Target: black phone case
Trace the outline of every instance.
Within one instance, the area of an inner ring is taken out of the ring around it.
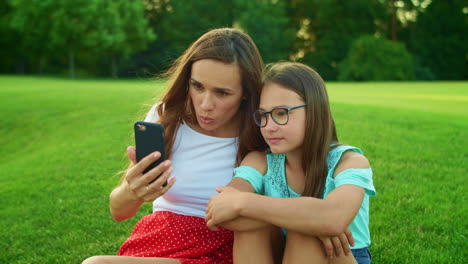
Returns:
[[[164,129],[163,125],[157,123],[143,122],[139,121],[134,124],[135,141],[136,149],[136,155],[137,161],[139,161],[148,155],[156,151],[161,152],[161,158],[154,162],[144,170],[144,174],[145,173],[157,166],[166,159],[164,137]],[[163,186],[164,186],[168,183],[166,182]]]

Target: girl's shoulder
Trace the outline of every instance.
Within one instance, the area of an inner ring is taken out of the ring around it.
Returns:
[[[359,153],[352,151],[348,151],[343,154],[335,169],[334,176],[338,175],[339,173],[348,169],[366,169],[370,168],[370,166],[369,162],[365,156]]]
[[[347,145],[336,145],[329,151],[327,159],[327,163],[329,170],[335,172],[332,174],[336,175],[342,171],[352,168],[358,169],[361,168],[370,168],[369,160],[365,157],[363,152],[358,148],[353,146]]]
[[[241,163],[241,166],[249,166],[255,169],[262,174],[262,175],[266,173],[267,169],[267,161],[266,156],[268,152],[269,151],[255,151],[248,153]]]
[[[332,144],[327,156],[327,163],[335,163],[339,161],[342,157],[344,154],[351,153],[356,153],[361,155],[365,154],[358,148],[350,145],[338,144]]]

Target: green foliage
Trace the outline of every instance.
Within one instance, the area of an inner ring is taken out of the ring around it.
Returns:
[[[409,47],[412,53],[416,56],[423,67],[429,69],[436,79],[449,80],[468,78],[468,14],[462,11],[467,8],[466,1],[460,0],[451,0],[449,1],[434,1],[419,15],[416,23],[412,29],[409,42]]]
[[[414,68],[415,75],[415,79],[418,80],[435,80],[436,78],[434,74],[430,68],[423,65],[418,58],[419,57],[415,57],[415,70]]]
[[[177,0],[118,0],[114,1],[100,0],[6,0],[0,2],[0,72],[13,73],[64,74],[68,70],[83,76],[139,76],[162,72],[197,38],[210,29],[222,27],[240,27],[252,36],[266,62],[288,59],[301,61],[317,69],[326,80],[336,80],[338,76],[338,66],[347,55],[352,41],[363,35],[372,35],[403,42],[415,59],[415,79],[468,79],[468,58],[467,54],[468,18],[465,1],[461,0],[357,0],[349,1],[327,0],[209,0],[199,1]]]
[[[11,12],[11,7],[8,1],[0,1],[0,56],[0,72],[7,72],[12,71],[13,65],[18,64],[19,51],[18,44],[13,42],[12,40],[20,38],[19,34],[12,29],[9,24],[10,17],[9,16]]]
[[[412,56],[406,49],[402,43],[398,43],[368,35],[360,37],[353,42],[348,55],[339,66],[339,80],[370,81],[409,80],[414,79],[414,64]]]
[[[132,53],[146,49],[149,42],[154,41],[156,37],[153,31],[149,26],[148,20],[144,17],[145,9],[142,1],[136,1],[116,0],[111,2],[105,1],[99,2],[99,8],[101,15],[95,19],[94,25],[97,28],[89,34],[90,39],[94,39],[98,42],[92,45],[96,47],[97,54],[106,54],[110,60],[112,76],[117,78],[117,59],[126,60]]]
[[[237,12],[236,19],[237,24],[249,34],[255,42],[263,58],[266,63],[282,60],[287,60],[289,57],[290,47],[294,37],[294,31],[289,27],[289,20],[286,14],[286,10],[284,1],[275,1],[271,0],[263,1],[239,0],[234,1]]]
[[[49,32],[51,25],[50,15],[47,11],[51,6],[53,1],[49,0],[41,1],[35,0],[31,1],[17,0],[12,0],[7,2],[10,10],[5,18],[10,22],[3,25],[8,27],[11,39],[5,40],[10,42],[6,45],[15,45],[14,52],[10,56],[20,64],[21,68],[20,72],[24,72],[28,66],[40,72],[47,57],[54,57],[53,52],[55,47],[50,45],[51,38]]]
[[[20,44],[25,54],[38,56],[40,61],[41,57],[67,58],[70,70],[70,76],[74,76],[76,54],[89,53],[83,56],[92,59],[113,56],[117,54],[124,58],[131,53],[144,48],[148,41],[154,40],[154,35],[148,27],[147,22],[143,15],[144,11],[143,1],[124,1],[86,0],[68,1],[46,0],[12,0],[11,27],[24,36]]]
[[[349,1],[327,0],[315,0],[318,10],[311,12],[316,15],[309,18],[310,22],[308,29],[309,34],[313,35],[315,40],[312,48],[306,51],[305,55],[301,61],[315,68],[322,76],[326,80],[335,80],[337,77],[337,65],[347,54],[353,40],[364,34],[374,34],[378,28],[376,23],[384,19],[384,5],[381,1],[373,0],[359,0]]]
[[[172,62],[195,40],[207,31],[211,29],[222,27],[231,27],[233,19],[233,6],[232,1],[207,0],[203,1],[170,0],[145,0],[146,14],[150,22],[150,26],[154,29],[158,37],[157,41],[151,43],[147,50],[133,54],[126,71],[139,74],[158,73],[165,71]]]
[[[169,0],[168,14],[166,16],[165,20],[161,21],[161,26],[165,31],[166,38],[170,44],[169,49],[172,49],[178,53],[177,55],[184,51],[192,42],[208,30],[210,29],[222,27],[230,27],[232,24],[232,5],[230,1],[207,0],[203,1],[195,1],[189,2],[182,0]]]
[[[386,18],[385,22],[381,24],[381,28],[379,31],[380,34],[393,41],[402,40],[402,38],[406,33],[408,25],[412,25],[415,15],[425,8],[421,6],[426,4],[428,0],[417,1],[411,0],[387,0]]]
[[[137,220],[152,211],[149,203],[142,207],[136,216],[121,222],[113,221],[109,214],[108,196],[119,180],[118,172],[128,166],[128,160],[124,154],[126,146],[133,144],[131,123],[142,118],[149,107],[141,105],[155,103],[154,96],[163,88],[163,82],[83,80],[77,81],[47,78],[0,76],[0,199],[3,203],[0,207],[0,263],[18,264],[41,263],[79,263],[91,255],[115,255],[119,247],[130,233]],[[468,91],[468,82],[398,82],[394,83],[327,83],[333,113],[342,142],[360,147],[372,165],[377,196],[370,200],[370,222],[373,262],[382,264],[399,263],[466,263],[467,212],[466,189],[466,142],[459,140],[468,137],[468,114],[466,110]]]

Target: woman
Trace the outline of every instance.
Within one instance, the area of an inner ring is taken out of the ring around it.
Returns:
[[[137,163],[135,157],[135,148],[129,147],[127,151],[132,164],[125,174],[119,186],[113,190],[110,196],[111,214],[118,222],[134,216],[144,202],[153,202],[153,213],[144,217],[138,222],[130,236],[119,249],[118,256],[97,256],[86,259],[84,263],[224,263],[232,263],[232,253],[233,233],[227,230],[212,231],[207,228],[204,220],[206,205],[210,197],[215,194],[215,187],[226,185],[232,178],[234,165],[239,163],[248,152],[266,147],[255,124],[241,121],[248,119],[258,104],[261,86],[262,60],[257,48],[249,36],[236,29],[224,28],[209,31],[193,43],[174,64],[168,72],[170,78],[167,90],[161,101],[148,115],[146,121],[163,123],[165,130],[166,151],[169,155],[167,160],[147,173],[141,174],[147,166],[160,157],[160,152],[149,155]],[[168,180],[167,186],[162,186]]]

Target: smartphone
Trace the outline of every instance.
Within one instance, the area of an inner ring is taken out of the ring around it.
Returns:
[[[162,162],[166,160],[165,148],[164,137],[164,129],[163,124],[138,121],[134,125],[135,140],[136,150],[136,157],[137,161],[139,161],[153,152],[158,151],[161,153],[161,157],[146,168],[143,173],[145,173],[157,166]],[[167,180],[163,185],[163,186],[167,186]]]

